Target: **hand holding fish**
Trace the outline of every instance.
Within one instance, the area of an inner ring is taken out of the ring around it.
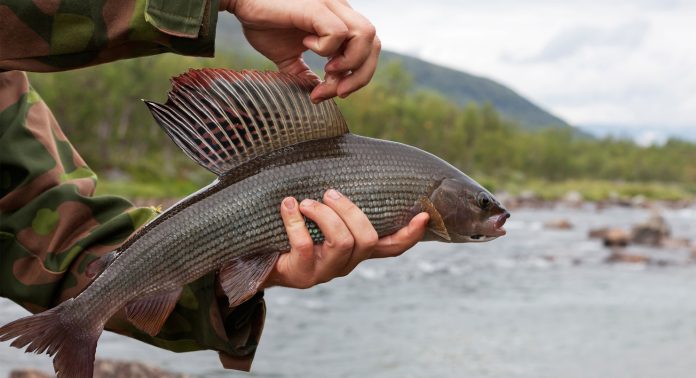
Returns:
[[[346,0],[300,0],[288,1],[266,0],[221,0],[218,8],[235,14],[242,24],[246,38],[253,47],[276,64],[281,72],[307,77],[317,85],[310,95],[314,103],[337,96],[345,97],[364,86],[371,80],[376,68],[381,46],[374,27],[366,18],[351,8]],[[302,53],[310,49],[318,54],[330,58],[325,67],[326,75],[323,83],[302,59]]]
[[[422,213],[412,219],[408,225],[396,233],[379,239],[376,231],[365,214],[350,200],[335,190],[329,190],[324,194],[323,203],[311,200],[303,200],[299,205],[294,197],[285,198],[281,206],[281,215],[283,219],[291,248],[290,253],[281,255],[262,287],[281,286],[296,288],[308,288],[348,274],[362,261],[371,258],[389,257],[398,256],[410,248],[423,238],[429,218],[428,213]],[[306,227],[303,215],[317,223],[325,236],[325,243],[316,246]]]

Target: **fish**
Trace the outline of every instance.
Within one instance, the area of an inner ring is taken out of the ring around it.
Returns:
[[[183,286],[210,272],[215,272],[231,307],[236,306],[256,294],[280,255],[289,251],[290,246],[279,211],[279,204],[287,195],[320,201],[324,192],[332,187],[348,197],[365,213],[380,237],[392,234],[406,225],[417,213],[426,212],[430,215],[424,240],[457,243],[491,241],[505,234],[504,225],[510,214],[491,193],[458,169],[432,154],[409,145],[351,134],[336,103],[331,100],[313,104],[308,96],[314,85],[308,80],[279,72],[235,71],[224,69],[194,69],[172,79],[172,87],[164,104],[144,101],[154,118],[168,136],[195,162],[218,176],[213,183],[183,199],[136,232],[123,245],[89,266],[95,278],[81,293],[49,310],[14,321],[0,327],[0,341],[12,341],[11,346],[52,356],[57,377],[92,377],[96,346],[107,320],[124,307],[128,320],[137,328],[153,336],[158,333],[179,299]],[[324,237],[317,225],[308,219],[306,224],[315,243],[321,243]]]

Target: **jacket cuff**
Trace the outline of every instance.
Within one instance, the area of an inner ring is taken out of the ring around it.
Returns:
[[[218,16],[218,0],[195,0],[183,2],[167,0],[146,0],[145,21],[163,33],[176,38],[171,38],[169,49],[173,52],[184,55],[203,56],[214,56],[216,27]]]

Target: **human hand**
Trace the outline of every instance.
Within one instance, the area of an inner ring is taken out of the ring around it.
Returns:
[[[318,84],[311,93],[311,100],[316,103],[337,96],[344,98],[365,85],[371,80],[376,68],[381,46],[374,27],[365,17],[353,10],[346,0],[297,0],[289,1],[267,0],[220,0],[220,9],[233,13],[241,21],[246,38],[254,48],[275,63],[280,71],[306,77]],[[309,49],[322,56],[330,58],[325,67],[325,79],[322,83],[320,78],[312,72],[302,58],[302,53]]]
[[[334,190],[329,190],[324,194],[323,203],[306,199],[300,204],[292,197],[285,198],[281,206],[281,213],[286,229],[291,247],[290,252],[281,255],[262,288],[276,285],[295,288],[308,288],[348,274],[364,259],[398,256],[417,243],[423,237],[429,218],[428,213],[420,213],[413,218],[409,224],[394,234],[378,239],[377,233],[364,213],[347,198]],[[319,245],[314,244],[305,225],[303,215],[312,220],[318,225],[325,237],[324,243]]]

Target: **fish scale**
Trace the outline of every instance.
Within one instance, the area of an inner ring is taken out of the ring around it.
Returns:
[[[487,191],[453,166],[424,151],[407,145],[350,134],[334,102],[310,104],[311,83],[281,74],[240,73],[224,70],[192,71],[175,79],[167,104],[146,103],[163,129],[186,154],[219,177],[213,184],[185,198],[142,228],[113,253],[97,261],[103,271],[82,293],[52,309],[0,327],[0,341],[15,339],[12,345],[54,355],[54,365],[60,377],[91,377],[96,343],[108,318],[125,307],[127,318],[137,327],[153,336],[157,334],[174,307],[183,286],[211,272],[217,272],[218,281],[231,306],[237,306],[257,291],[281,254],[289,251],[290,245],[279,210],[280,203],[287,196],[320,201],[328,188],[336,189],[351,200],[367,217],[380,237],[392,234],[408,224],[415,214],[426,210],[430,219],[424,240],[458,242],[491,240],[503,234],[502,225],[509,215]],[[304,219],[314,243],[324,242],[325,236],[313,219]]]

